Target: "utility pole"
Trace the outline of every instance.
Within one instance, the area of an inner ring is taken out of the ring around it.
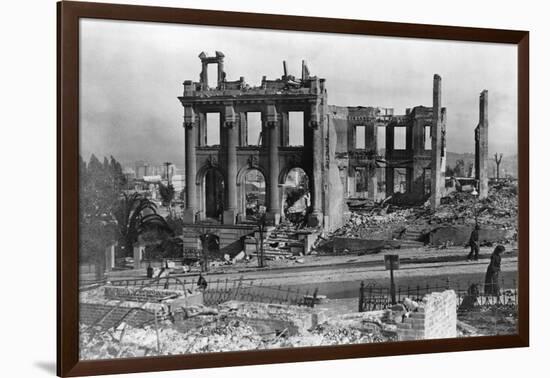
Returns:
[[[170,185],[170,177],[169,168],[171,164],[172,166],[172,163],[170,162],[165,162],[164,164],[166,168],[166,173],[167,185]]]

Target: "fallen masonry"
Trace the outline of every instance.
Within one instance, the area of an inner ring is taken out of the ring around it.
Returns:
[[[344,226],[334,232],[322,234],[316,249],[322,254],[358,253],[376,253],[383,249],[402,248],[417,248],[427,244],[433,246],[460,246],[466,244],[475,223],[480,225],[479,239],[482,245],[505,244],[513,242],[517,239],[517,217],[518,213],[517,194],[517,182],[513,180],[502,180],[490,184],[487,198],[479,199],[467,192],[454,191],[441,198],[441,205],[434,212],[430,207],[428,202],[420,206],[411,206],[397,205],[385,202],[379,203],[364,203],[353,210]]]
[[[419,303],[407,298],[397,305],[375,311],[349,313],[329,312],[323,306],[313,307],[229,300],[216,306],[203,306],[201,293],[178,292],[174,290],[130,288],[106,286],[83,292],[81,296],[80,352],[82,359],[126,357],[266,349],[293,347],[385,342],[401,340],[431,339],[484,334],[465,321],[457,322],[457,297],[453,290],[428,294]],[[145,313],[149,316],[128,316],[127,311]],[[135,301],[128,300],[133,294]]]

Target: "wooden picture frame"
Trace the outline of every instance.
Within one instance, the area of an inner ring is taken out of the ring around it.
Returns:
[[[62,376],[74,376],[124,373],[292,362],[427,353],[432,353],[499,348],[525,347],[529,345],[529,41],[528,31],[520,31],[354,20],[187,9],[64,1],[57,4],[58,26],[57,79],[58,118],[57,141],[57,317],[57,375]],[[521,252],[518,257],[518,333],[514,335],[395,342],[380,344],[347,345],[261,351],[231,352],[113,360],[79,361],[79,324],[78,265],[79,229],[78,224],[79,204],[79,21],[83,18],[234,27],[396,37],[501,43],[517,45],[518,130],[519,216],[518,248]]]

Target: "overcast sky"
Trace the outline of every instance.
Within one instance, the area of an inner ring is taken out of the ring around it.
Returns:
[[[290,75],[301,76],[301,60],[306,59],[311,74],[326,79],[329,104],[347,106],[377,106],[395,108],[395,114],[404,114],[405,108],[419,105],[432,106],[432,80],[435,72],[442,77],[442,101],[447,110],[447,147],[452,152],[473,152],[473,133],[478,121],[479,93],[484,89],[489,90],[489,152],[502,152],[512,156],[517,150],[517,78],[516,49],[514,45],[457,42],[278,31],[96,20],[83,20],[81,24],[81,64],[80,109],[81,151],[86,160],[92,152],[99,157],[112,155],[125,164],[141,159],[157,164],[169,160],[182,167],[184,163],[183,109],[177,97],[183,94],[183,80],[198,81],[201,67],[198,56],[201,50],[212,56],[216,50],[224,52],[227,80],[237,80],[242,75],[250,85],[259,85],[264,74],[269,79],[281,78],[282,60],[286,60]]]

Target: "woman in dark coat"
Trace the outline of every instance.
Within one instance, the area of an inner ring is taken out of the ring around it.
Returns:
[[[500,289],[498,281],[501,268],[501,253],[505,252],[505,247],[499,244],[495,249],[491,256],[491,259],[486,273],[485,280],[485,284],[484,291],[485,295],[500,296]]]

